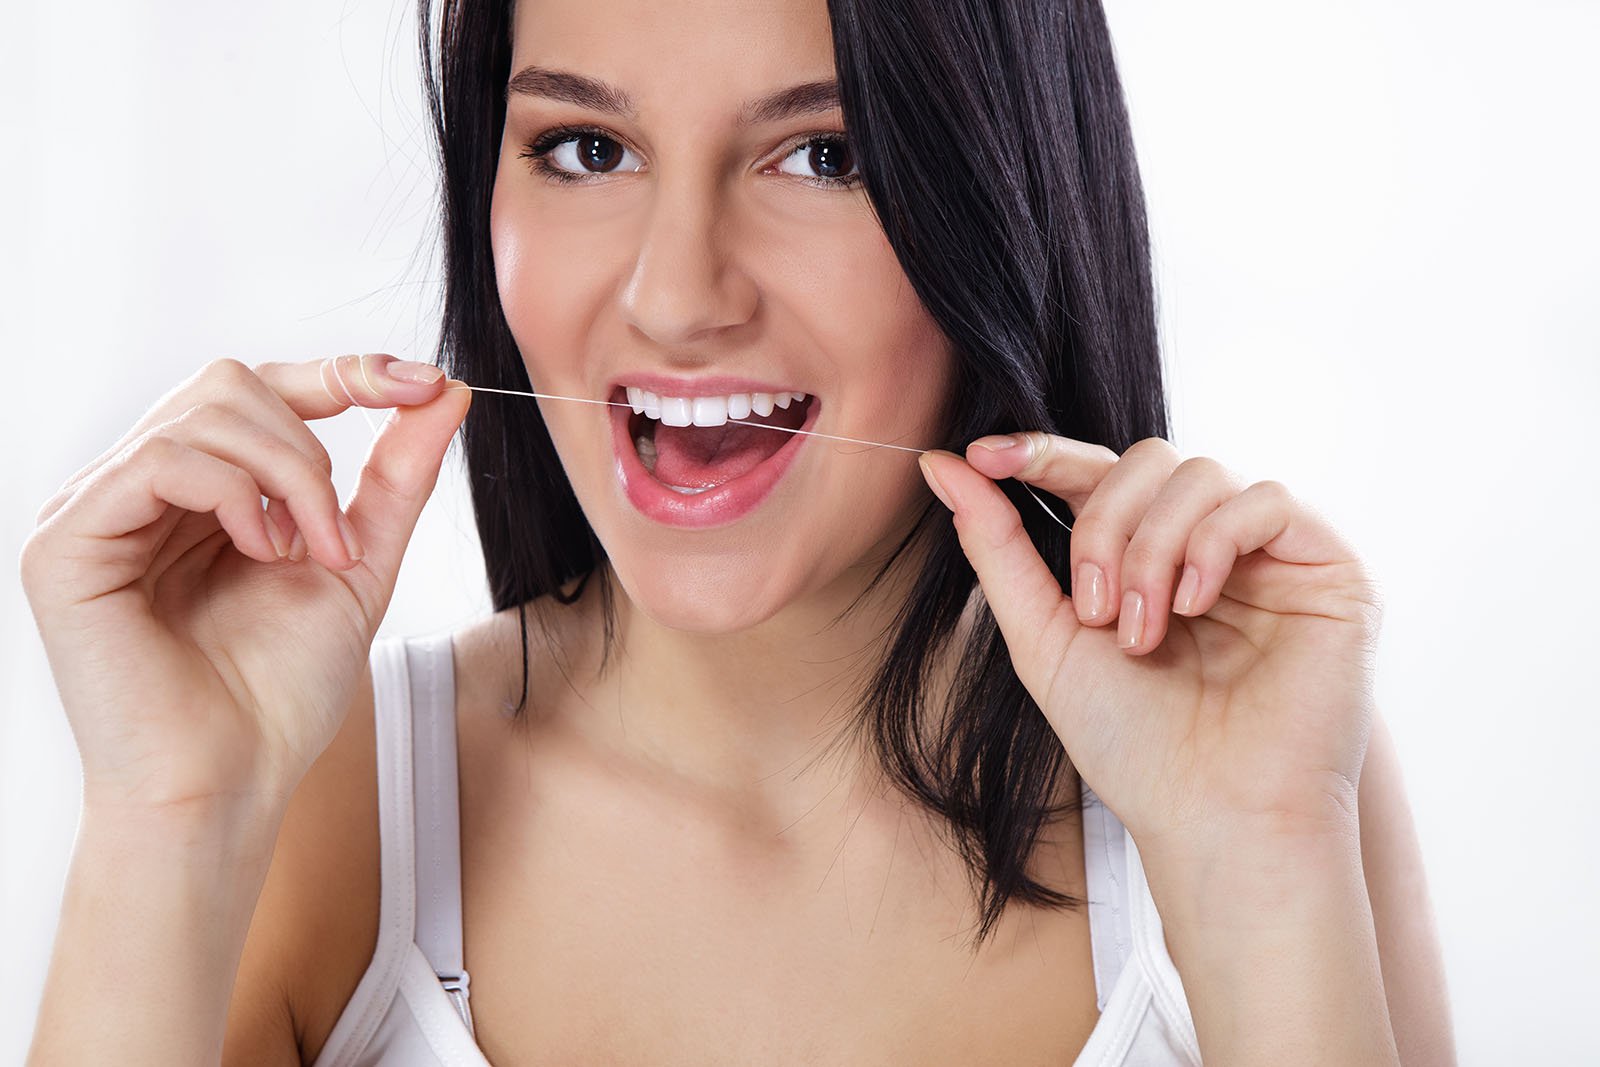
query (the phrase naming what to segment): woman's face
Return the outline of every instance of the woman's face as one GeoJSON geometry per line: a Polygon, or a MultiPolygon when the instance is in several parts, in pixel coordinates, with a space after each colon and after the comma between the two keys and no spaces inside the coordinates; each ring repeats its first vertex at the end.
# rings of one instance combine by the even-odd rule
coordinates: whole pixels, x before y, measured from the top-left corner
{"type": "Polygon", "coordinates": [[[913,454],[718,422],[723,415],[920,448],[932,444],[953,372],[950,347],[909,286],[857,180],[836,99],[814,90],[772,97],[797,86],[835,81],[830,30],[824,0],[789,0],[757,6],[736,0],[522,0],[515,7],[512,81],[490,216],[499,298],[536,392],[647,403],[646,410],[537,400],[574,491],[630,598],[653,619],[673,628],[722,633],[751,627],[805,596],[860,583],[898,541],[928,496],[913,454]],[[805,393],[785,409],[763,395],[805,393]]]}

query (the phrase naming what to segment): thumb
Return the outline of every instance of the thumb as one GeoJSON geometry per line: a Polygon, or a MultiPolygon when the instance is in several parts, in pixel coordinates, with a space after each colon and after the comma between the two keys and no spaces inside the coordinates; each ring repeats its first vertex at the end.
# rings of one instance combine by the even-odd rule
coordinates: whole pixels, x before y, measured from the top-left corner
{"type": "Polygon", "coordinates": [[[401,562],[423,507],[433,491],[448,447],[470,406],[472,393],[463,382],[449,379],[435,398],[423,404],[394,407],[384,422],[361,470],[346,513],[365,551],[359,567],[346,572],[354,582],[363,571],[378,585],[365,600],[374,626],[381,619],[393,590],[401,562]]]}
{"type": "Polygon", "coordinates": [[[1030,539],[1014,506],[995,482],[952,453],[931,449],[919,459],[926,481],[950,510],[963,552],[969,560],[1003,636],[1017,674],[1042,707],[1062,652],[1081,626],[1072,603],[1030,539]]]}

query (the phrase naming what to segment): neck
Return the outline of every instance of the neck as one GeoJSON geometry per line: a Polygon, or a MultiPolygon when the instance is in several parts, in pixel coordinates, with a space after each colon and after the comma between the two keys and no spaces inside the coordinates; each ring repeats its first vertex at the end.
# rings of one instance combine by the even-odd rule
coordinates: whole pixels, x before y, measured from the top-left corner
{"type": "MultiPolygon", "coordinates": [[[[876,567],[860,566],[752,629],[708,635],[671,629],[651,620],[612,577],[617,619],[616,641],[603,670],[599,668],[602,624],[598,577],[591,579],[575,609],[586,639],[569,675],[582,700],[564,702],[572,729],[597,750],[760,833],[767,834],[803,819],[825,837],[837,828],[837,815],[858,817],[870,798],[889,796],[879,758],[856,725],[863,698],[891,637],[891,628],[917,570],[915,550],[908,549],[873,591],[864,593],[876,567]]],[[[811,836],[798,825],[790,838],[811,836]]]]}

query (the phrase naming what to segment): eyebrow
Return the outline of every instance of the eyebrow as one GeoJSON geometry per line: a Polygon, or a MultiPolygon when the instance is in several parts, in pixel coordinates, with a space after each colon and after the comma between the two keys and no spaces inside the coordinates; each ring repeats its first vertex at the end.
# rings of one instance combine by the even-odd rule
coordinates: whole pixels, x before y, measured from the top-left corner
{"type": "MultiPolygon", "coordinates": [[[[637,119],[637,109],[629,94],[602,81],[568,71],[529,66],[517,72],[507,83],[506,96],[520,95],[541,97],[573,103],[586,108],[630,119],[637,119]]],[[[774,122],[798,116],[828,111],[840,106],[839,86],[836,80],[819,80],[794,85],[745,103],[739,111],[737,122],[742,126],[774,122]]]]}

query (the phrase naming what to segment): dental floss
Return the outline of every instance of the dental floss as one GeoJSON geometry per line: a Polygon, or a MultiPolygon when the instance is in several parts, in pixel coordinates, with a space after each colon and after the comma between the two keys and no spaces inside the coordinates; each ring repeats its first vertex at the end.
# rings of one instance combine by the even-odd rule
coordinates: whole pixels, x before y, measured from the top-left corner
{"type": "MultiPolygon", "coordinates": [[[[803,434],[876,447],[885,447],[918,454],[927,451],[885,443],[875,442],[835,435],[771,425],[729,417],[726,422],[799,434],[803,434]]],[[[631,405],[626,403],[559,396],[557,395],[499,389],[488,387],[464,386],[474,391],[487,391],[544,398],[569,400],[592,404],[627,407],[631,409],[631,405]]],[[[459,386],[449,386],[445,388],[462,388],[459,386]]]]}
{"type": "MultiPolygon", "coordinates": [[[[919,455],[931,450],[906,447],[893,444],[780,426],[740,419],[728,418],[727,422],[760,428],[810,436],[814,436],[872,447],[893,449],[919,455]]],[[[495,388],[464,385],[445,388],[466,388],[473,391],[483,391],[530,397],[564,400],[598,405],[627,407],[631,410],[633,405],[626,403],[495,388]]],[[[1069,531],[1073,528],[1062,520],[1038,495],[1027,482],[1018,482],[1054,521],[1069,531]]]]}
{"type": "MultiPolygon", "coordinates": [[[[727,422],[760,428],[818,437],[879,448],[887,448],[920,455],[930,450],[872,441],[745,420],[729,418],[727,422]]],[[[605,406],[618,406],[633,409],[630,403],[589,399],[490,387],[471,386],[464,383],[458,386],[446,386],[447,389],[467,388],[471,390],[537,398],[554,399],[605,406]]],[[[1051,509],[1026,482],[1018,482],[1054,521],[1070,532],[1072,528],[1051,509]]],[[[361,407],[365,416],[367,410],[357,402],[344,382],[336,360],[331,361],[335,377],[353,406],[361,407]]],[[[367,376],[365,361],[360,361],[363,378],[374,394],[380,393],[367,376]]],[[[333,399],[337,400],[323,378],[324,388],[333,399]]],[[[371,419],[369,414],[366,419],[371,427],[371,419]]]]}

